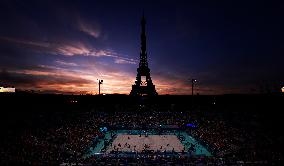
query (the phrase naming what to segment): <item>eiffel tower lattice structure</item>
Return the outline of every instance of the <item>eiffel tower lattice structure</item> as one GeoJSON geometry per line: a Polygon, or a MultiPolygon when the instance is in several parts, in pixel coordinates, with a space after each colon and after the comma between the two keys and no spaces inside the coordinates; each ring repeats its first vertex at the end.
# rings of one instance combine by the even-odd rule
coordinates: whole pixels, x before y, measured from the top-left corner
{"type": "Polygon", "coordinates": [[[132,85],[132,89],[130,93],[130,95],[137,96],[142,96],[146,95],[153,96],[158,95],[158,94],[155,89],[155,86],[152,81],[150,74],[150,70],[148,66],[147,56],[146,47],[146,34],[145,29],[146,21],[144,16],[143,14],[141,21],[141,44],[140,59],[139,66],[137,69],[137,75],[136,80],[134,85],[132,85]]]}

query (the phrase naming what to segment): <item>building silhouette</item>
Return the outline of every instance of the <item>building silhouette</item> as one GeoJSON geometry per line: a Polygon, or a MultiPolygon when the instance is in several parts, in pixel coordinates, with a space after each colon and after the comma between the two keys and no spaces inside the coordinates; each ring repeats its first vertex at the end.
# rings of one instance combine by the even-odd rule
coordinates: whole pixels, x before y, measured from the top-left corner
{"type": "Polygon", "coordinates": [[[130,95],[137,96],[142,96],[146,95],[153,96],[158,95],[158,94],[155,89],[155,86],[152,81],[150,74],[150,70],[148,66],[147,56],[146,47],[146,33],[145,29],[146,21],[144,15],[144,13],[141,19],[141,44],[140,59],[139,66],[137,69],[137,75],[136,80],[134,85],[132,85],[132,89],[130,93],[130,95]]]}

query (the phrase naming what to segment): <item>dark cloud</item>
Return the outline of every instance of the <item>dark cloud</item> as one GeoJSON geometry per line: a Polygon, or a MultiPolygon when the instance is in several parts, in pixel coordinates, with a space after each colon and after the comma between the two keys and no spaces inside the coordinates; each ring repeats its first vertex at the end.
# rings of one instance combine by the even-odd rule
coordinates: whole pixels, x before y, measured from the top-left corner
{"type": "Polygon", "coordinates": [[[3,69],[0,73],[1,86],[10,86],[17,87],[32,88],[36,87],[45,88],[41,86],[45,86],[48,88],[49,85],[74,85],[79,86],[81,85],[93,83],[92,81],[84,79],[78,77],[74,77],[61,75],[59,76],[55,74],[54,75],[50,75],[30,74],[25,74],[25,72],[11,72],[3,69]]]}

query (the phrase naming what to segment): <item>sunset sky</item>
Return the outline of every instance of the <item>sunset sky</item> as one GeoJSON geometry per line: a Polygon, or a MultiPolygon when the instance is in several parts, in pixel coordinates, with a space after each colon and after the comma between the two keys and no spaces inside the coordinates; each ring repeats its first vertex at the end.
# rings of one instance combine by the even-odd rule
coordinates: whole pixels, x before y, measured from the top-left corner
{"type": "Polygon", "coordinates": [[[17,89],[28,90],[39,90],[43,92],[53,93],[98,94],[98,79],[104,80],[102,87],[102,93],[116,93],[129,94],[136,77],[139,60],[140,42],[140,20],[143,9],[147,22],[146,26],[148,59],[153,82],[159,94],[191,94],[191,84],[189,79],[197,78],[196,93],[205,94],[248,93],[259,93],[268,89],[280,91],[284,83],[284,39],[284,4],[268,1],[217,1],[160,1],[90,0],[65,0],[34,0],[0,0],[0,86],[13,86],[17,89]]]}

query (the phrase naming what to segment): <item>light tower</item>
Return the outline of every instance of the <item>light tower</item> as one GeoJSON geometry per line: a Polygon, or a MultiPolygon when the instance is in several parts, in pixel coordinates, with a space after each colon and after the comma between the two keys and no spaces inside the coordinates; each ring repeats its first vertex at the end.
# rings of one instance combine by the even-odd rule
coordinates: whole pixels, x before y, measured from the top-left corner
{"type": "Polygon", "coordinates": [[[97,79],[98,80],[99,90],[99,96],[100,94],[100,85],[103,84],[103,80],[97,79]]]}
{"type": "Polygon", "coordinates": [[[192,87],[192,97],[194,94],[194,84],[198,81],[195,79],[191,79],[192,87]]]}

